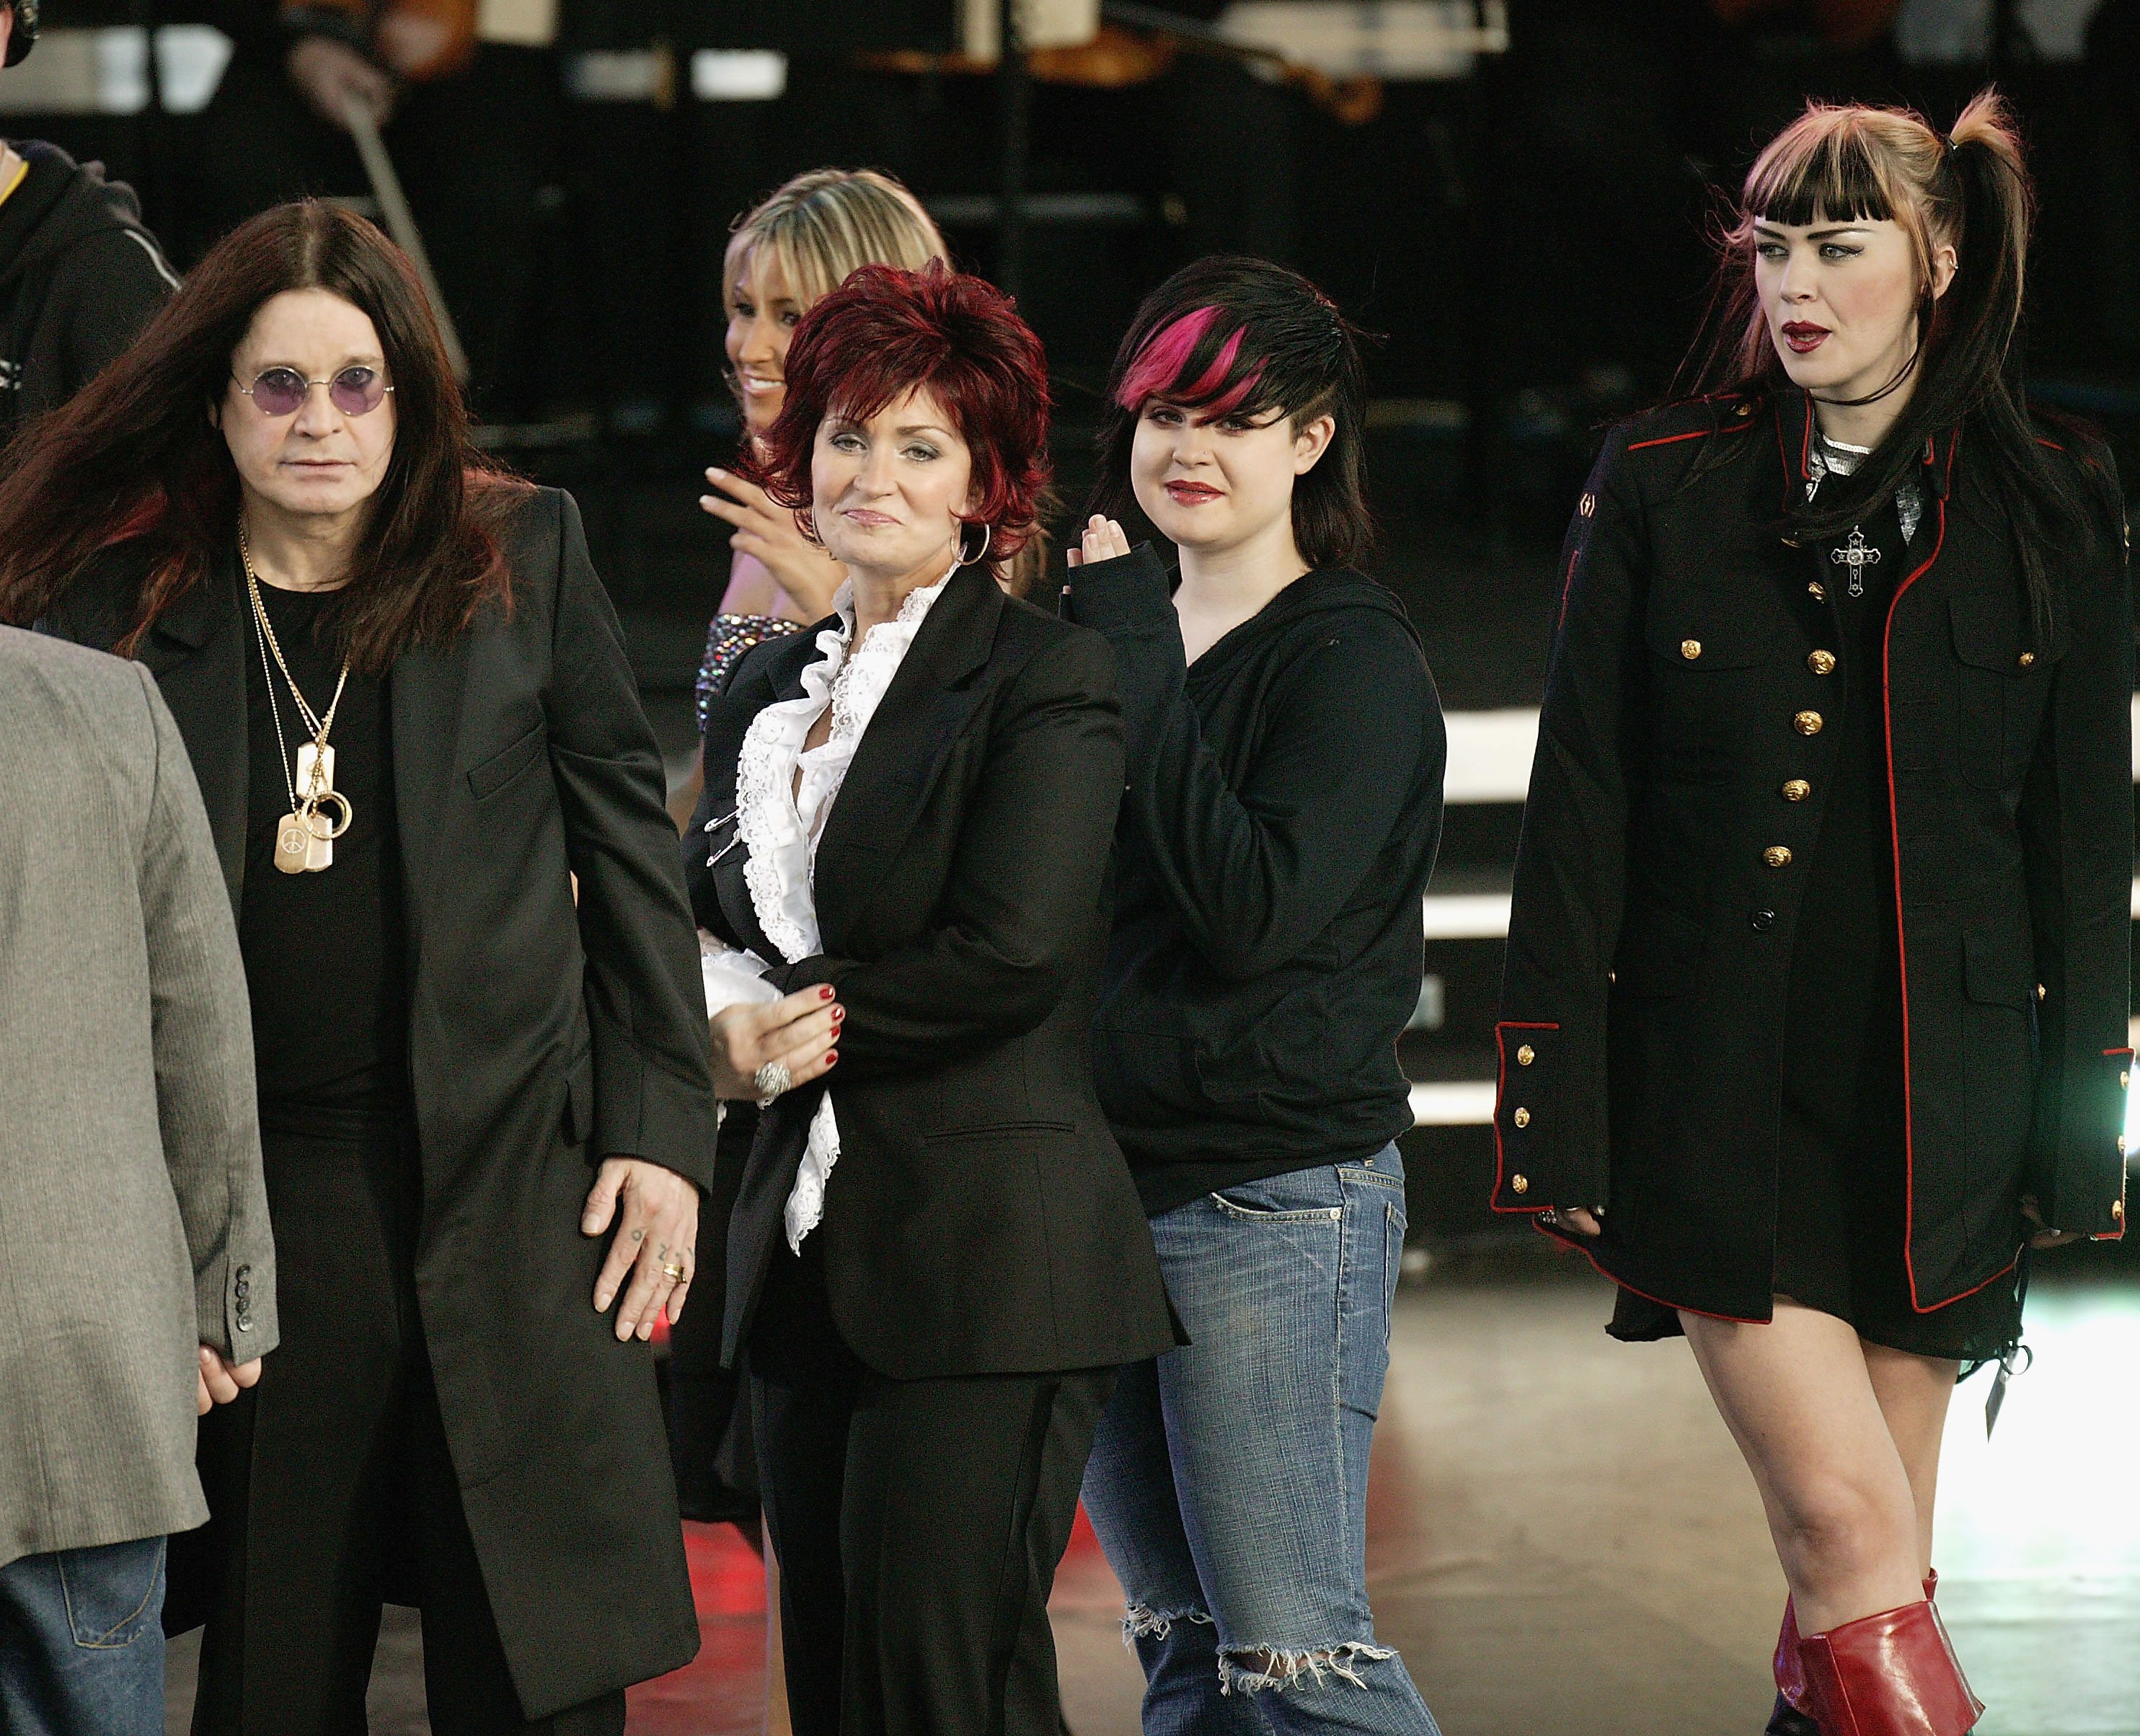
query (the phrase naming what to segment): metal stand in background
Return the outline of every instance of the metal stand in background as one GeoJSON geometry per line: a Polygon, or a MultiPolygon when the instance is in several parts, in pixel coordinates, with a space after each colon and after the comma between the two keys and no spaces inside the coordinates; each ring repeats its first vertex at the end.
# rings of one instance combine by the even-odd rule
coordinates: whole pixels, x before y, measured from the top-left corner
{"type": "Polygon", "coordinates": [[[1025,251],[1027,182],[1031,147],[1031,78],[1019,17],[1019,0],[998,0],[999,30],[998,78],[1001,132],[998,248],[995,277],[999,288],[1014,298],[1020,293],[1025,251]]]}
{"type": "Polygon", "coordinates": [[[140,160],[135,169],[136,189],[145,211],[162,212],[169,177],[163,171],[164,145],[168,133],[159,49],[160,21],[159,0],[133,0],[129,10],[132,23],[142,32],[145,47],[145,76],[146,98],[140,120],[138,137],[140,160]]]}
{"type": "Polygon", "coordinates": [[[440,291],[396,172],[381,139],[375,115],[361,104],[351,102],[345,110],[346,123],[360,155],[390,234],[410,258],[433,310],[454,379],[465,387],[470,375],[468,360],[452,317],[440,291]]]}

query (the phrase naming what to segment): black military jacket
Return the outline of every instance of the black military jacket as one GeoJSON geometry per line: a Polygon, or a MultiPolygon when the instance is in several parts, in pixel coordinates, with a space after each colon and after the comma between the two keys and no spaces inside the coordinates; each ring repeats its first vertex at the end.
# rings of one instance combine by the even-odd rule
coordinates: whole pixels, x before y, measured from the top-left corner
{"type": "MultiPolygon", "coordinates": [[[[1784,541],[1784,509],[1804,493],[1814,422],[1808,399],[1793,391],[1676,405],[1617,428],[1597,463],[1563,550],[1563,587],[1518,862],[1501,1013],[1494,1208],[1509,1213],[1604,1204],[1603,1236],[1584,1248],[1608,1275],[1652,1299],[1732,1318],[1770,1317],[1784,1015],[1793,949],[1823,944],[1796,919],[1835,752],[1821,714],[1841,702],[1843,640],[1822,551],[1784,541]]],[[[1967,425],[1927,444],[1922,473],[1926,510],[1886,621],[1884,709],[1902,951],[1909,1214],[1906,1253],[1914,1305],[1926,1312],[1991,1281],[2013,1263],[2028,1233],[2019,1201],[2034,1194],[2047,1224],[2105,1239],[2123,1233],[2133,814],[2131,744],[2134,630],[2118,490],[2108,454],[2093,444],[2064,451],[2101,512],[2093,550],[2061,562],[2054,630],[2035,645],[2020,562],[1967,425]]]]}

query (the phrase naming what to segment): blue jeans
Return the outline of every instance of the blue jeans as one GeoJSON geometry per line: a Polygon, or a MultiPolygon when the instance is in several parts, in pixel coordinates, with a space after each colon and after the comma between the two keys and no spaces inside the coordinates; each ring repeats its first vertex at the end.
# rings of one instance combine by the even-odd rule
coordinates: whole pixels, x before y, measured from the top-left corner
{"type": "Polygon", "coordinates": [[[1191,1339],[1190,1345],[1122,1371],[1087,1469],[1082,1498],[1130,1606],[1125,1629],[1146,1673],[1145,1736],[1342,1731],[1388,1736],[1440,1736],[1436,1724],[1396,1651],[1377,1642],[1365,1584],[1365,1500],[1372,1435],[1387,1366],[1389,1320],[1406,1227],[1402,1167],[1394,1145],[1359,1164],[1319,1167],[1228,1189],[1156,1217],[1151,1224],[1168,1289],[1191,1339]]]}
{"type": "Polygon", "coordinates": [[[32,1555],[0,1567],[0,1728],[10,1736],[162,1736],[164,1724],[165,1538],[160,1536],[130,1542],[32,1555]]]}

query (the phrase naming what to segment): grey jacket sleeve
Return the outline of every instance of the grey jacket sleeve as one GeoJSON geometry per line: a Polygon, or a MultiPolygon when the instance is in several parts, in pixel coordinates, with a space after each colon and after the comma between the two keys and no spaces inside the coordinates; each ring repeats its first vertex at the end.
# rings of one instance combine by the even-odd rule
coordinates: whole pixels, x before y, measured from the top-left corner
{"type": "Polygon", "coordinates": [[[138,871],[149,963],[159,1114],[164,1148],[193,1263],[199,1341],[240,1362],[263,1355],[278,1341],[272,1248],[262,1165],[248,996],[231,906],[205,812],[180,733],[147,670],[136,666],[154,726],[155,762],[148,823],[143,831],[138,871]]]}

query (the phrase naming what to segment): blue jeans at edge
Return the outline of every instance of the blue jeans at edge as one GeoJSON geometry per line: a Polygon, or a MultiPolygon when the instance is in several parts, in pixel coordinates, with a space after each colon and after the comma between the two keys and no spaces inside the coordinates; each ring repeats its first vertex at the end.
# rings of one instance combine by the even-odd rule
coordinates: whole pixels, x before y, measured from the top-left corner
{"type": "Polygon", "coordinates": [[[166,1538],[156,1537],[27,1556],[0,1567],[0,1729],[11,1736],[162,1736],[164,1724],[164,1635],[163,1631],[166,1538]]]}
{"type": "Polygon", "coordinates": [[[1130,1606],[1126,1629],[1146,1672],[1145,1736],[1276,1736],[1276,1733],[1357,1732],[1363,1736],[1439,1736],[1437,1726],[1396,1653],[1377,1641],[1365,1583],[1365,1500],[1372,1435],[1388,1361],[1388,1329],[1406,1225],[1402,1165],[1394,1145],[1358,1163],[1312,1168],[1209,1194],[1151,1221],[1166,1282],[1192,1342],[1122,1371],[1087,1469],[1082,1498],[1130,1606]]]}

